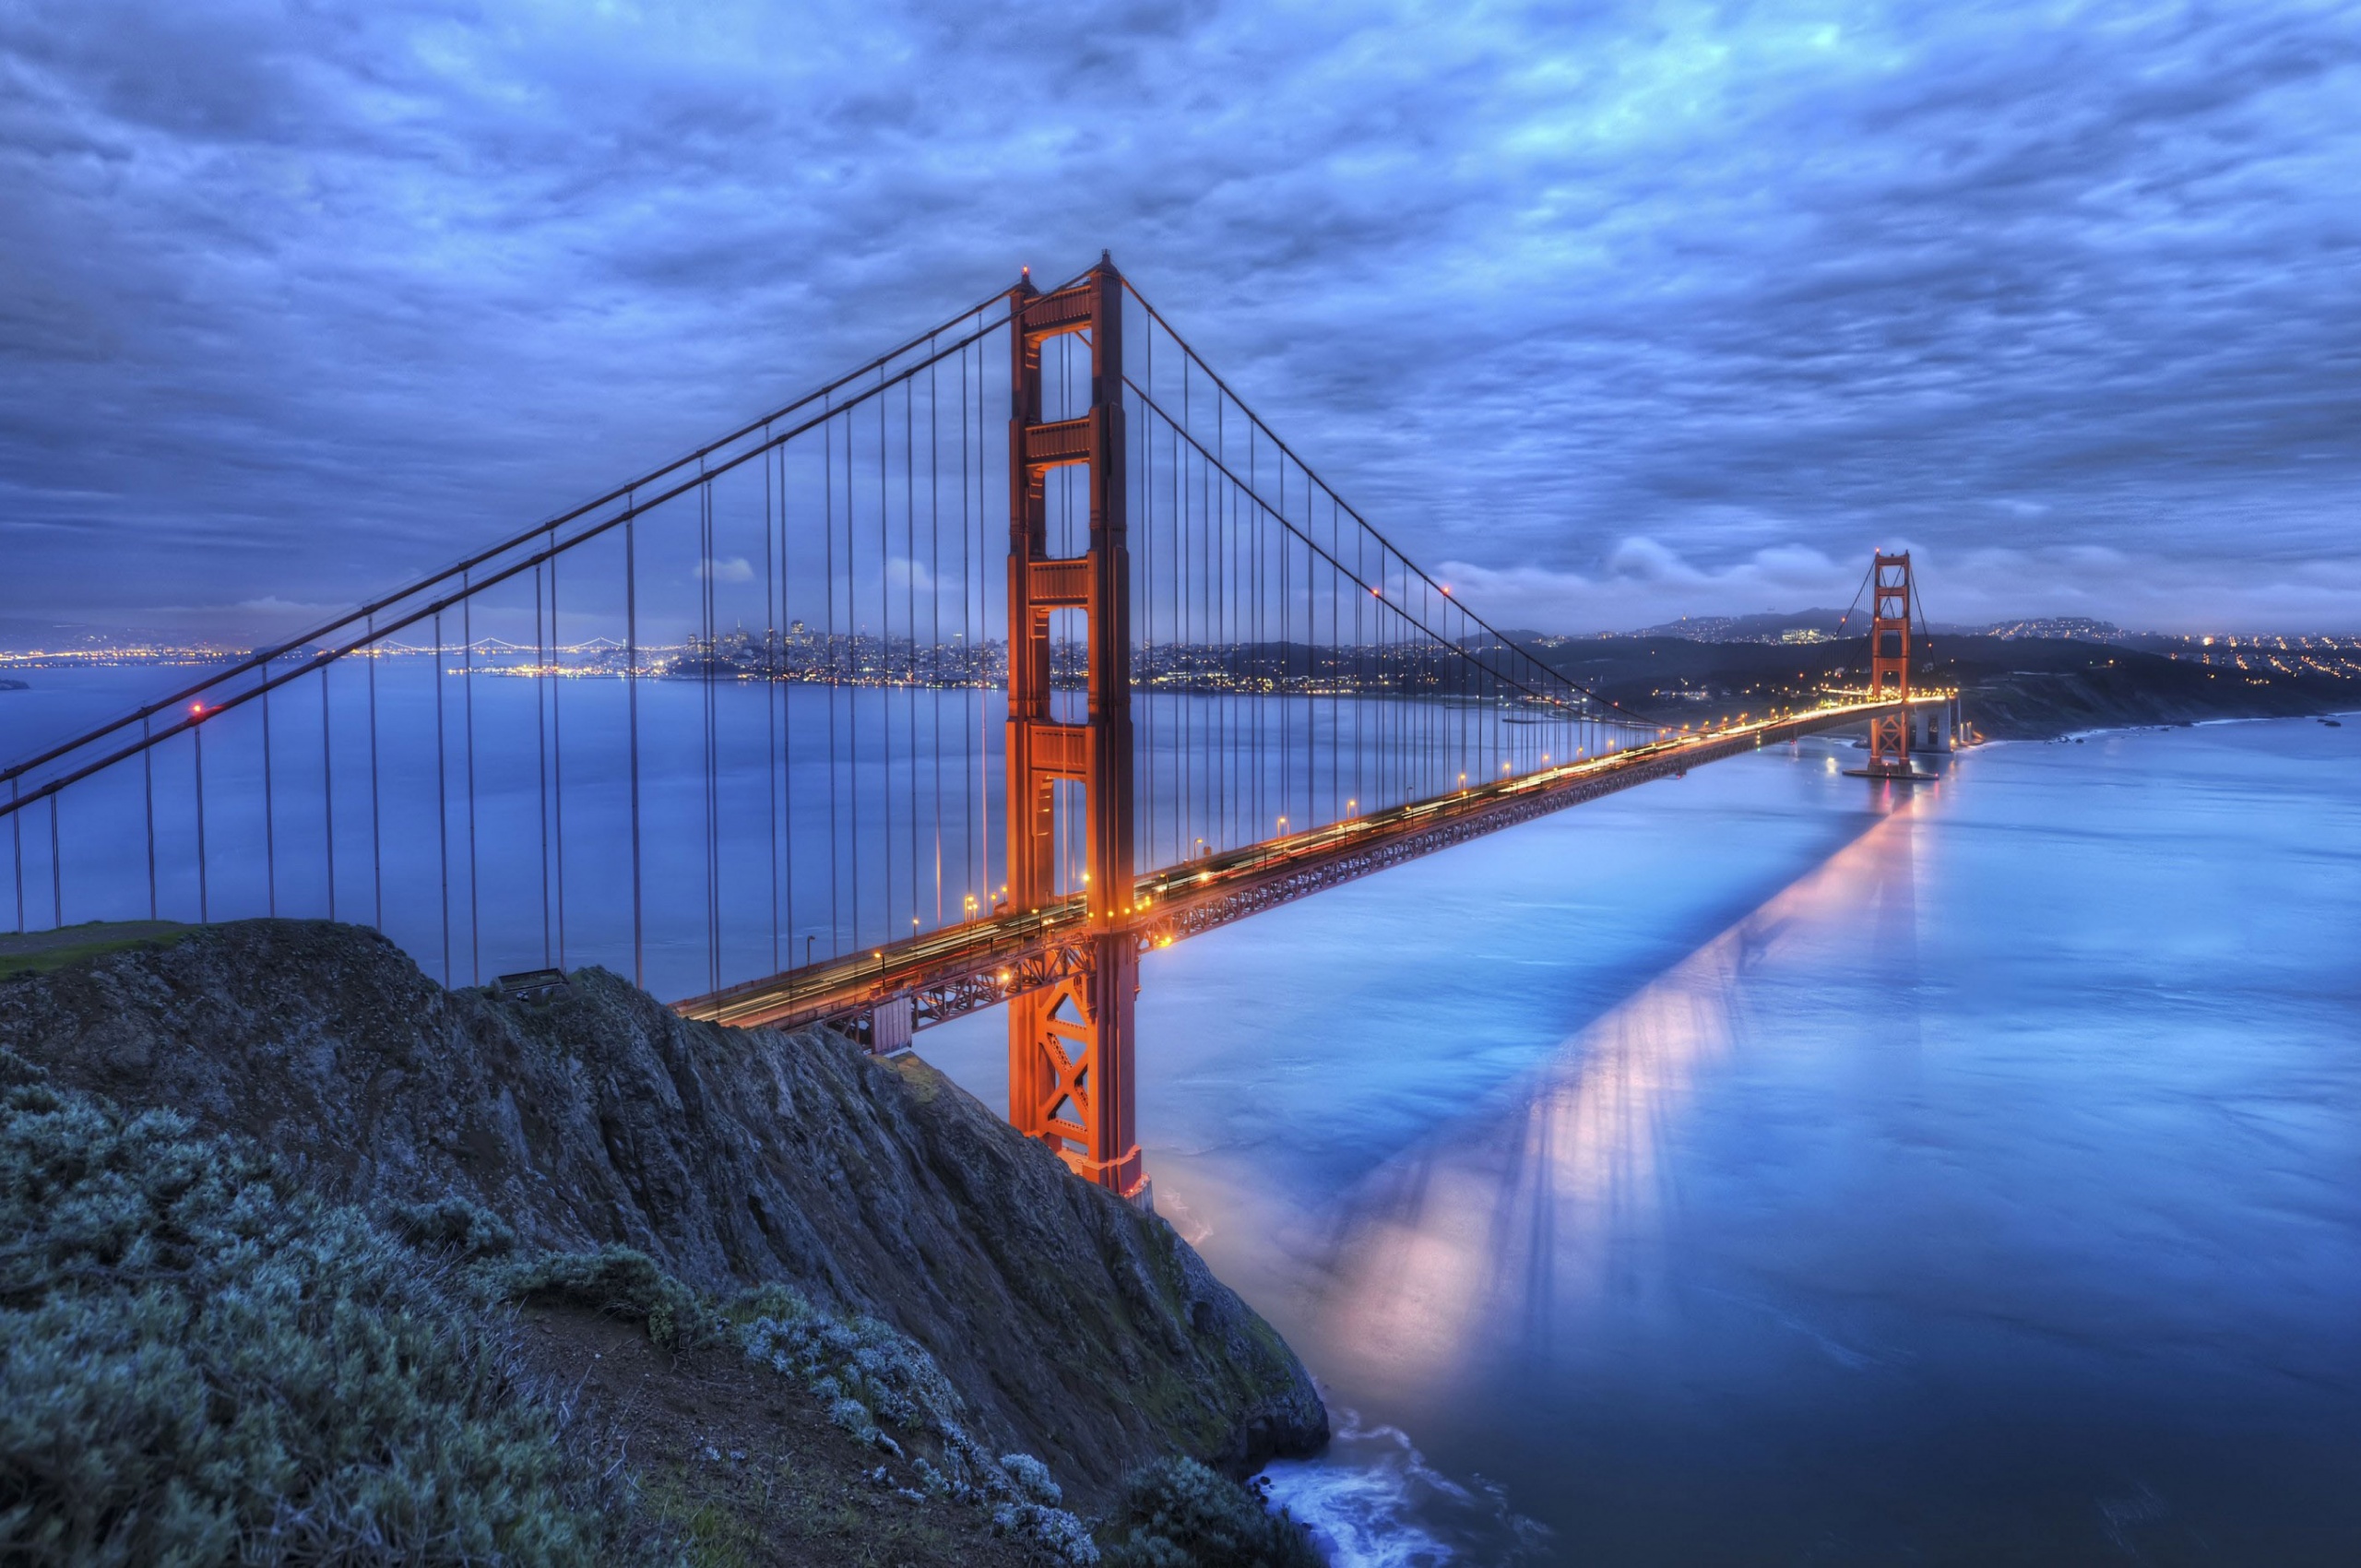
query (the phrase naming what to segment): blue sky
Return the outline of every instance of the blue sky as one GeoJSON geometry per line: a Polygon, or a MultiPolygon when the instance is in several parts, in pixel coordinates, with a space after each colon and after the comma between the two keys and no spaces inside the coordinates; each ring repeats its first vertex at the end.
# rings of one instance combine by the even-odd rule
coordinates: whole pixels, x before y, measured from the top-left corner
{"type": "Polygon", "coordinates": [[[62,622],[236,637],[284,630],[678,450],[999,286],[1023,263],[1062,276],[1103,247],[1361,510],[1503,622],[1574,631],[1848,599],[1872,545],[1913,547],[1937,619],[2082,612],[2160,627],[2361,629],[2361,6],[2353,4],[1345,6],[659,6],[461,3],[274,6],[16,0],[0,19],[0,636],[22,642],[62,622]]]}

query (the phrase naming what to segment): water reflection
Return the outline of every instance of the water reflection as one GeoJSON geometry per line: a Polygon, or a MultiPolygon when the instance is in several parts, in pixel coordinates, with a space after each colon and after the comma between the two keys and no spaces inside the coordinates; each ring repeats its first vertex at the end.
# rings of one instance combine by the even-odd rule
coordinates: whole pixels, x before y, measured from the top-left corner
{"type": "Polygon", "coordinates": [[[1752,910],[1560,1046],[1540,1075],[1375,1170],[1342,1199],[1326,1242],[1313,1300],[1334,1377],[1413,1399],[1466,1379],[1473,1362],[1508,1355],[1531,1366],[1553,1360],[1559,1343],[1662,1237],[1665,1217],[1679,1204],[1667,1147],[1700,1081],[1733,1052],[1780,1049],[1750,1005],[1748,977],[1783,958],[1837,965],[1867,936],[1855,958],[1888,979],[1898,999],[1879,1027],[1904,1052],[1917,1049],[1917,801],[1904,796],[1837,854],[1752,910]]]}
{"type": "MultiPolygon", "coordinates": [[[[1838,771],[1850,754],[1757,754],[1486,838],[1160,954],[1143,990],[1142,1123],[1159,1192],[1211,1261],[1302,1353],[1352,1432],[1326,1460],[1275,1467],[1276,1492],[1319,1521],[1353,1563],[2297,1563],[2361,1562],[2361,1043],[2350,953],[2361,909],[2361,728],[2268,724],[1975,752],[1935,791],[1883,800],[1838,771]]],[[[1004,1051],[993,1018],[929,1035],[927,1051],[995,1104],[1004,1051]]]]}

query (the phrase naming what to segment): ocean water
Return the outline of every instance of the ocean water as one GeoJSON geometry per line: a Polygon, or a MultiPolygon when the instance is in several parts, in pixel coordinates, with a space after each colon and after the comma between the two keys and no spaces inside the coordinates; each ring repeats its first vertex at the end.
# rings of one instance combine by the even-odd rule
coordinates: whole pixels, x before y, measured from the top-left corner
{"type": "MultiPolygon", "coordinates": [[[[1339,1432],[1326,1457],[1272,1467],[1273,1490],[1348,1563],[2342,1563],[2361,1558],[2361,730],[2306,719],[1989,745],[1955,759],[1940,783],[1901,795],[1841,774],[1858,754],[1820,742],[1734,760],[1497,835],[1152,956],[1143,979],[1140,1125],[1159,1207],[1289,1339],[1323,1384],[1339,1432]]],[[[920,1051],[994,1104],[1005,1087],[999,1020],[982,1017],[920,1036],[920,1051]]]]}

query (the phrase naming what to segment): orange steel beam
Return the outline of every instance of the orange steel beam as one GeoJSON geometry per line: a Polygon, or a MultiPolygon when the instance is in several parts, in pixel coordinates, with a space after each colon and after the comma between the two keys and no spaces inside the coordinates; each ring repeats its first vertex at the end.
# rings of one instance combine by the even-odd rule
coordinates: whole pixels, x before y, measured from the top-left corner
{"type": "MultiPolygon", "coordinates": [[[[1135,956],[1302,897],[1548,813],[1774,743],[1900,714],[1894,703],[1872,701],[1848,703],[1635,747],[1379,812],[1136,877],[1122,932],[1135,956]]],[[[1068,992],[1063,989],[1095,971],[1106,933],[1077,894],[1031,910],[1011,909],[854,956],[809,967],[675,1004],[683,1016],[739,1026],[833,1023],[856,1031],[880,1004],[911,999],[913,1027],[921,1028],[1001,1003],[1068,992]]],[[[1947,693],[1910,698],[1916,707],[1948,702],[1947,693]]]]}
{"type": "Polygon", "coordinates": [[[1080,1175],[1130,1197],[1143,1187],[1133,1074],[1139,947],[1131,927],[1133,837],[1128,565],[1122,434],[1121,277],[1106,255],[1078,284],[1041,296],[1026,278],[1011,291],[1012,388],[1010,545],[1007,585],[1010,647],[1005,758],[1009,872],[1006,914],[1016,921],[1078,903],[1080,929],[1066,936],[1055,963],[1025,968],[1033,987],[1014,995],[1009,1016],[1009,1116],[1020,1132],[1046,1142],[1080,1175]],[[1058,723],[1051,712],[1051,617],[1059,610],[1081,611],[1087,624],[1087,710],[1083,723],[1058,723]],[[1044,421],[1041,354],[1046,340],[1067,334],[1086,335],[1090,349],[1090,404],[1082,415],[1044,421]],[[1049,470],[1072,464],[1087,467],[1088,546],[1081,556],[1051,557],[1047,540],[1046,488],[1049,470]],[[1060,896],[1056,793],[1060,781],[1080,784],[1085,795],[1084,892],[1073,901],[1060,896]]]}

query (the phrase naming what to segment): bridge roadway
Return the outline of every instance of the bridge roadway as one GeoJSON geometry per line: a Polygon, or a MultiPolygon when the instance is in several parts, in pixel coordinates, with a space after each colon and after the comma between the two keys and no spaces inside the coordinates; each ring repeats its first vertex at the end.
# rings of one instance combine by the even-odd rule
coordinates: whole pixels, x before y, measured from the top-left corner
{"type": "MultiPolygon", "coordinates": [[[[1157,948],[1336,885],[1583,802],[1767,745],[1864,722],[1892,704],[1855,701],[1655,742],[1388,809],[1157,871],[1137,878],[1131,926],[1144,950],[1157,948]]],[[[995,913],[848,957],[810,966],[673,1004],[684,1016],[739,1026],[831,1023],[880,1043],[900,1043],[908,1033],[1055,982],[1088,962],[1082,939],[1091,934],[1081,895],[1040,909],[995,913]]],[[[1950,693],[1914,696],[1908,706],[1925,707],[1951,701],[1950,693]]]]}

